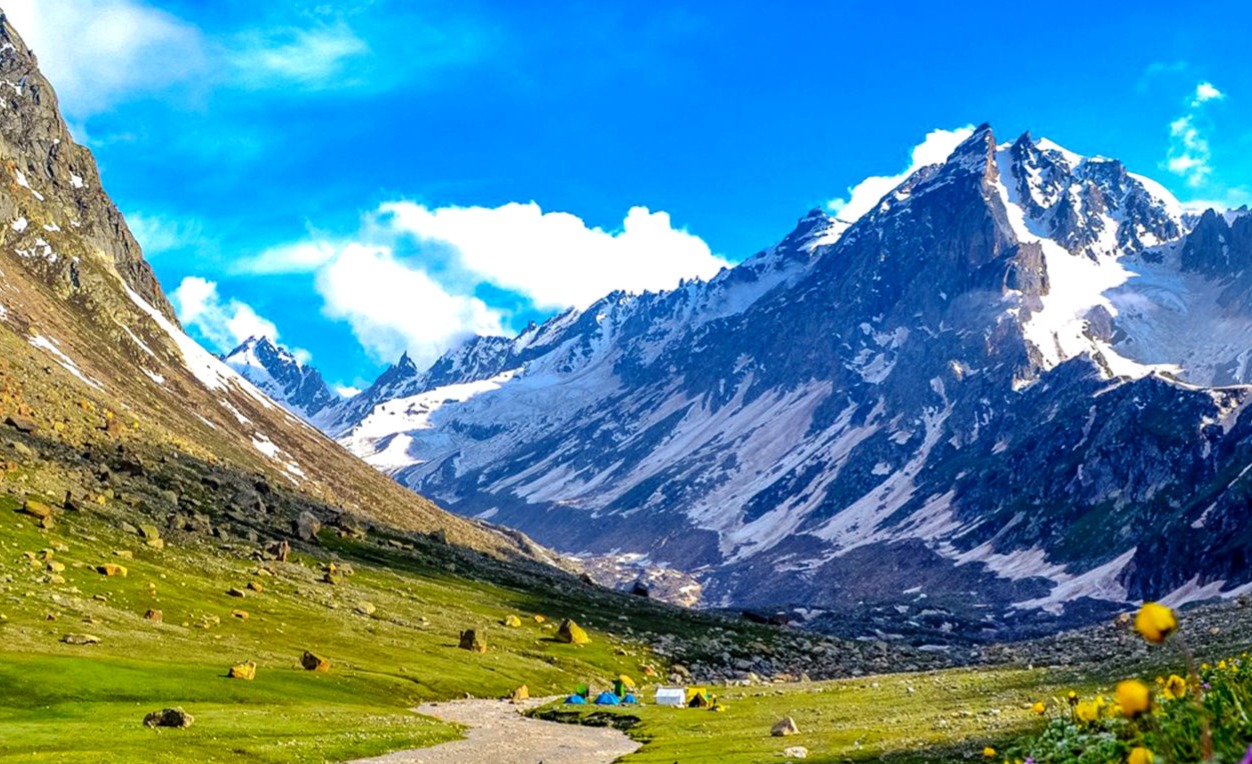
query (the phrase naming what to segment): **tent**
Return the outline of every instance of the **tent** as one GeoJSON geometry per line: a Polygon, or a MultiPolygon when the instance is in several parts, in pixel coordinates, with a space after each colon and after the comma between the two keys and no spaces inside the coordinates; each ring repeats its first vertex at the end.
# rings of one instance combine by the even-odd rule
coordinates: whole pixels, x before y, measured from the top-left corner
{"type": "Polygon", "coordinates": [[[692,708],[706,708],[710,707],[711,703],[709,696],[705,688],[690,688],[687,692],[687,707],[692,708]]]}
{"type": "Polygon", "coordinates": [[[628,692],[623,698],[621,702],[625,705],[638,705],[639,703],[638,699],[633,692],[628,692]]]}
{"type": "Polygon", "coordinates": [[[582,695],[576,694],[572,694],[565,700],[565,704],[586,704],[586,699],[582,695]]]}
{"type": "Polygon", "coordinates": [[[622,702],[617,695],[610,691],[604,691],[593,701],[597,705],[618,705],[622,702]]]}
{"type": "Polygon", "coordinates": [[[683,707],[686,703],[686,689],[681,687],[673,688],[659,687],[656,691],[656,705],[661,706],[683,707]]]}

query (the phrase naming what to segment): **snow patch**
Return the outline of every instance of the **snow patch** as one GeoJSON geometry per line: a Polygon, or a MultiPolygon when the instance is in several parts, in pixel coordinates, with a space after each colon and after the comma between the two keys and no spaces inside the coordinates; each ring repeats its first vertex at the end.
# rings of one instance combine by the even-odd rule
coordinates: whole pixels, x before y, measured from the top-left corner
{"type": "Polygon", "coordinates": [[[59,348],[56,341],[40,335],[34,335],[28,340],[31,345],[47,352],[52,355],[59,364],[73,375],[94,388],[103,390],[103,386],[97,381],[89,377],[81,371],[76,363],[59,348]]]}

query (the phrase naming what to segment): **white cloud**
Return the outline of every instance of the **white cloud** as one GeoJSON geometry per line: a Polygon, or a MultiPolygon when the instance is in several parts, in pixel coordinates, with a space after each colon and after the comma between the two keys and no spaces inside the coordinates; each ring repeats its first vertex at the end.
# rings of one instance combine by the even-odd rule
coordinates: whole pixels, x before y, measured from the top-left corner
{"type": "Polygon", "coordinates": [[[874,208],[880,200],[920,168],[945,162],[959,144],[971,136],[974,130],[972,124],[952,130],[937,129],[928,133],[924,141],[913,148],[909,167],[901,173],[891,176],[872,176],[849,188],[847,197],[834,198],[827,205],[837,218],[848,223],[854,222],[874,208]]]}
{"type": "Polygon", "coordinates": [[[328,86],[343,75],[347,61],[369,52],[369,46],[346,25],[342,23],[311,29],[287,28],[249,31],[238,36],[227,55],[236,70],[236,81],[247,87],[259,88],[292,83],[306,87],[317,88],[328,86]]]}
{"type": "Polygon", "coordinates": [[[1196,89],[1195,95],[1192,102],[1194,107],[1211,100],[1220,100],[1225,98],[1225,94],[1219,90],[1209,82],[1201,82],[1196,89]]]}
{"type": "Polygon", "coordinates": [[[1210,144],[1205,131],[1204,113],[1206,104],[1227,98],[1224,93],[1208,82],[1201,82],[1197,86],[1189,103],[1187,112],[1170,123],[1170,145],[1164,166],[1170,172],[1181,177],[1193,188],[1205,186],[1209,183],[1212,173],[1210,144]]]}
{"type": "Polygon", "coordinates": [[[203,69],[205,61],[203,41],[197,28],[163,11],[136,0],[6,0],[3,8],[21,35],[39,59],[41,70],[54,86],[68,115],[80,118],[107,109],[120,98],[138,92],[150,92],[190,78],[203,69]]]}
{"type": "Polygon", "coordinates": [[[536,203],[512,203],[495,208],[473,207],[430,208],[409,202],[388,203],[366,218],[355,241],[310,240],[274,247],[236,264],[238,272],[256,275],[311,273],[324,302],[325,315],[348,321],[361,344],[373,357],[390,362],[406,350],[419,364],[428,362],[470,334],[508,334],[508,312],[489,305],[474,293],[483,284],[520,295],[537,310],[584,307],[615,290],[639,291],[672,288],[683,278],[709,277],[727,264],[698,237],[673,227],[669,214],[635,206],[628,213],[619,232],[589,226],[570,213],[544,213],[536,203]],[[418,256],[405,258],[396,253],[415,249],[418,256]]]}
{"type": "Polygon", "coordinates": [[[407,350],[418,365],[432,362],[455,342],[474,334],[505,334],[504,314],[473,296],[451,294],[425,272],[398,260],[390,248],[352,243],[343,247],[316,272],[316,288],[325,301],[323,312],[329,317],[348,321],[355,335],[367,351],[378,360],[391,361],[407,350]]]}
{"type": "Polygon", "coordinates": [[[251,336],[266,336],[276,341],[278,337],[278,331],[274,323],[260,316],[247,304],[235,299],[223,300],[219,294],[216,283],[199,277],[186,277],[170,295],[180,321],[185,325],[197,329],[203,338],[221,352],[229,352],[251,336]]]}
{"type": "Polygon", "coordinates": [[[125,213],[127,225],[147,256],[151,256],[203,242],[204,235],[203,226],[198,220],[178,220],[160,215],[150,215],[140,212],[125,213]]]}
{"type": "Polygon", "coordinates": [[[512,203],[497,207],[447,207],[432,209],[408,201],[383,205],[383,224],[417,239],[420,243],[449,249],[457,265],[483,282],[524,295],[540,309],[583,307],[617,289],[635,292],[675,287],[682,278],[708,278],[730,263],[712,253],[703,239],[673,226],[669,214],[633,206],[626,215],[621,230],[611,232],[587,226],[581,218],[565,212],[543,212],[537,203],[512,203]]]}
{"type": "Polygon", "coordinates": [[[358,387],[346,385],[334,385],[333,388],[336,393],[345,399],[355,397],[364,391],[358,387]]]}

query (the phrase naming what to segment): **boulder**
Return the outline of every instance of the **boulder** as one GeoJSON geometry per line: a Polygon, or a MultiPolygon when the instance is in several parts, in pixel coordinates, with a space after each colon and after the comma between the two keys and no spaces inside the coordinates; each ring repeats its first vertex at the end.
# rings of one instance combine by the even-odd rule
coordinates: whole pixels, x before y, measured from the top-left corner
{"type": "Polygon", "coordinates": [[[28,417],[14,414],[6,417],[4,421],[6,425],[22,433],[33,433],[38,429],[38,425],[28,417]]]}
{"type": "Polygon", "coordinates": [[[636,580],[633,585],[630,591],[632,595],[646,598],[650,598],[650,588],[641,580],[636,580]]]}
{"type": "Polygon", "coordinates": [[[232,597],[243,598],[247,596],[246,591],[237,587],[233,587],[227,590],[227,594],[232,597]]]}
{"type": "Polygon", "coordinates": [[[509,699],[514,702],[517,702],[526,700],[530,697],[527,685],[521,685],[514,689],[509,695],[509,699]]]}
{"type": "Polygon", "coordinates": [[[586,631],[571,619],[564,619],[560,625],[557,634],[558,641],[578,645],[590,643],[590,639],[586,631]]]}
{"type": "Polygon", "coordinates": [[[107,563],[96,567],[96,571],[100,574],[109,577],[126,577],[128,573],[127,568],[121,565],[111,563],[107,563]]]}
{"type": "Polygon", "coordinates": [[[160,539],[160,534],[159,530],[155,525],[149,524],[141,524],[139,527],[139,535],[146,540],[160,539]]]}
{"type": "Polygon", "coordinates": [[[479,653],[486,653],[488,649],[485,639],[474,630],[471,629],[460,632],[459,648],[479,653]]]}
{"type": "Polygon", "coordinates": [[[808,756],[808,749],[802,746],[792,746],[784,749],[783,754],[784,758],[797,759],[806,759],[808,756]]]}
{"type": "Polygon", "coordinates": [[[144,616],[145,619],[151,621],[158,623],[163,623],[163,611],[156,609],[148,609],[144,616]]]}
{"type": "Polygon", "coordinates": [[[362,615],[369,616],[373,615],[376,611],[376,606],[368,601],[363,601],[358,603],[355,607],[356,612],[362,615]]]}
{"type": "Polygon", "coordinates": [[[792,717],[788,716],[777,722],[771,729],[770,735],[780,737],[794,735],[799,733],[798,727],[792,717]]]}
{"type": "Polygon", "coordinates": [[[251,660],[231,666],[229,670],[228,675],[229,678],[242,679],[250,681],[255,680],[256,670],[256,663],[251,660]]]}
{"type": "Polygon", "coordinates": [[[301,658],[301,665],[305,670],[323,672],[329,671],[331,662],[327,659],[310,651],[305,651],[301,658]]]}
{"type": "Polygon", "coordinates": [[[303,540],[308,541],[315,541],[318,533],[321,529],[321,522],[311,513],[306,511],[301,513],[295,522],[295,529],[298,537],[303,540]]]}
{"type": "Polygon", "coordinates": [[[147,714],[143,721],[144,725],[151,728],[163,727],[168,728],[188,728],[194,723],[194,717],[184,711],[180,706],[176,708],[167,708],[147,714]]]}
{"type": "Polygon", "coordinates": [[[97,635],[70,633],[63,636],[61,642],[72,645],[93,645],[98,644],[102,641],[97,635]]]}
{"type": "Polygon", "coordinates": [[[258,581],[250,581],[247,585],[248,589],[257,593],[264,593],[264,585],[258,581]]]}
{"type": "Polygon", "coordinates": [[[521,625],[521,619],[516,615],[507,615],[501,624],[510,628],[519,628],[521,625]]]}
{"type": "Polygon", "coordinates": [[[41,520],[48,519],[52,517],[54,510],[50,505],[35,500],[27,499],[23,504],[21,511],[23,513],[41,520]]]}
{"type": "Polygon", "coordinates": [[[250,614],[244,610],[236,609],[232,611],[231,615],[236,618],[242,620],[247,620],[250,614]]]}

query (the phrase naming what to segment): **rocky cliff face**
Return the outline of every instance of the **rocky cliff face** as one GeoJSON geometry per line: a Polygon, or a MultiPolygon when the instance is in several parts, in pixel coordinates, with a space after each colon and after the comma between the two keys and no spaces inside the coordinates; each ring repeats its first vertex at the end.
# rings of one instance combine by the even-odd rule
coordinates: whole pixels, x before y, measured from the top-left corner
{"type": "Polygon", "coordinates": [[[748,606],[787,602],[820,621],[821,611],[888,603],[962,613],[992,630],[1090,618],[1117,603],[1147,597],[1181,601],[1249,589],[1245,469],[1252,459],[1246,408],[1252,316],[1243,297],[1241,216],[1189,218],[1166,190],[1109,159],[1081,157],[1030,135],[1002,144],[985,125],[941,164],[919,170],[850,228],[814,210],[782,242],[710,280],[660,294],[613,294],[584,311],[566,313],[509,341],[483,339],[452,352],[427,373],[397,365],[372,389],[325,421],[343,443],[405,484],[439,498],[458,511],[515,526],[570,552],[631,553],[701,575],[707,602],[748,606]]]}

